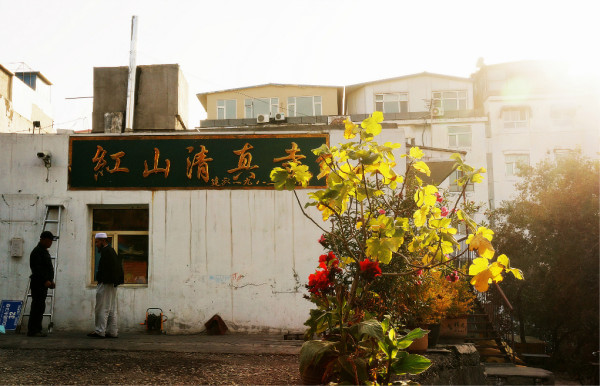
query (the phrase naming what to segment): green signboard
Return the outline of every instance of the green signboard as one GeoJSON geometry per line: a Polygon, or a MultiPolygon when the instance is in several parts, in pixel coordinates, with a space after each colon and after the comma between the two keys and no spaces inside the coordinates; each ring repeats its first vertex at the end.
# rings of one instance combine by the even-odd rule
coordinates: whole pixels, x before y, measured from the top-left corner
{"type": "Polygon", "coordinates": [[[329,142],[328,134],[282,135],[179,135],[130,135],[74,136],[70,138],[69,151],[69,189],[149,189],[153,190],[166,189],[273,189],[269,175],[273,168],[291,162],[298,162],[308,166],[313,175],[308,187],[322,186],[323,182],[316,179],[320,169],[311,150],[329,142]]]}

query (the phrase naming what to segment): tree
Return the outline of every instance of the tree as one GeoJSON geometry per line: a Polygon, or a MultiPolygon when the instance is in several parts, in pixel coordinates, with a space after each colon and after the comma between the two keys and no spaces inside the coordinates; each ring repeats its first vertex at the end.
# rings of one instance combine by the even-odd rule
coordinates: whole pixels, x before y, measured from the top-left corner
{"type": "Polygon", "coordinates": [[[517,195],[515,199],[503,202],[500,208],[493,212],[491,218],[496,224],[496,245],[511,256],[514,262],[522,268],[528,280],[519,282],[507,279],[504,287],[516,310],[519,319],[522,338],[527,334],[537,336],[546,341],[553,352],[553,363],[566,364],[572,369],[590,361],[592,352],[598,350],[599,308],[599,261],[599,161],[585,158],[579,152],[556,160],[547,159],[532,167],[523,166],[519,175],[523,178],[517,185],[517,195]]]}

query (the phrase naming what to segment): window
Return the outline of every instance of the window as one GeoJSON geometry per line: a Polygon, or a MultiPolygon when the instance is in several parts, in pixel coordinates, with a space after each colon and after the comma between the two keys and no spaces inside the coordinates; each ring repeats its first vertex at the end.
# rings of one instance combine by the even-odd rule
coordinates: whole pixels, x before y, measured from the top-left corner
{"type": "Polygon", "coordinates": [[[471,146],[471,126],[448,126],[448,137],[449,147],[467,147],[471,146]]]}
{"type": "Polygon", "coordinates": [[[504,123],[504,128],[510,129],[515,128],[527,128],[529,125],[529,112],[528,108],[523,107],[519,108],[515,108],[505,109],[502,114],[504,123]]]}
{"type": "Polygon", "coordinates": [[[33,73],[19,72],[15,72],[15,76],[21,80],[27,85],[34,90],[36,90],[36,86],[37,74],[33,73]]]}
{"type": "Polygon", "coordinates": [[[392,93],[388,94],[375,94],[375,110],[386,113],[403,113],[408,112],[408,96],[406,93],[402,94],[396,93],[392,93]]]}
{"type": "Polygon", "coordinates": [[[253,98],[251,99],[245,99],[245,118],[256,118],[260,114],[267,114],[273,116],[279,112],[279,98],[253,98]]]}
{"type": "Polygon", "coordinates": [[[125,284],[148,284],[148,254],[149,250],[148,229],[149,218],[147,209],[115,208],[93,208],[92,213],[92,233],[91,237],[92,243],[92,280],[95,281],[100,255],[94,245],[94,237],[96,233],[105,232],[109,237],[109,243],[116,251],[123,264],[125,284]]]}
{"type": "MultiPolygon", "coordinates": [[[[450,182],[449,187],[449,191],[452,192],[462,192],[463,188],[464,185],[459,185],[457,181],[457,180],[461,178],[464,174],[462,171],[455,170],[450,174],[449,178],[448,176],[450,182]]],[[[474,184],[472,183],[468,183],[465,191],[474,191],[474,184]]]]}
{"type": "Polygon", "coordinates": [[[446,111],[467,110],[467,91],[440,91],[438,92],[433,92],[433,107],[442,107],[446,111]]]}
{"type": "Polygon", "coordinates": [[[575,152],[571,149],[562,149],[556,148],[553,150],[554,154],[555,160],[562,160],[571,156],[575,152]]]}
{"type": "Polygon", "coordinates": [[[219,99],[217,102],[217,119],[236,119],[236,100],[223,100],[219,99]]]}
{"type": "Polygon", "coordinates": [[[529,165],[529,154],[506,154],[505,157],[505,164],[506,176],[516,176],[520,164],[521,165],[529,165]]]}
{"type": "Polygon", "coordinates": [[[553,122],[554,126],[561,127],[568,127],[572,126],[576,113],[576,108],[572,107],[553,106],[550,111],[550,115],[553,122]]]}
{"type": "Polygon", "coordinates": [[[317,116],[322,115],[322,100],[321,96],[305,96],[301,97],[289,97],[287,102],[288,106],[288,116],[317,116]]]}

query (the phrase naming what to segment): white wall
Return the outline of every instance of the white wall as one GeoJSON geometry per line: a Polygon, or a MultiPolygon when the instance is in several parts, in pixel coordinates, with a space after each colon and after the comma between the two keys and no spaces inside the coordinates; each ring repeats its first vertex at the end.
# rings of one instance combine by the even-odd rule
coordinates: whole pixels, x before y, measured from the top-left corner
{"type": "Polygon", "coordinates": [[[554,156],[554,150],[567,149],[581,149],[583,154],[593,158],[597,158],[600,150],[600,100],[598,95],[588,94],[578,95],[547,95],[529,96],[525,98],[491,97],[486,100],[485,107],[489,114],[491,133],[489,141],[489,150],[492,154],[494,170],[493,180],[495,201],[496,207],[500,205],[501,201],[510,199],[515,193],[514,184],[519,181],[518,177],[507,176],[505,170],[505,158],[506,154],[525,153],[530,154],[530,164],[534,165],[545,158],[554,156]],[[530,110],[529,128],[517,129],[505,129],[502,114],[502,107],[513,106],[528,106],[530,110]],[[571,123],[560,123],[552,119],[551,110],[557,106],[575,108],[575,114],[571,123]]]}
{"type": "MultiPolygon", "coordinates": [[[[141,330],[147,307],[161,307],[169,318],[166,326],[168,333],[191,333],[203,330],[205,321],[218,313],[232,330],[249,332],[303,330],[311,304],[303,296],[308,275],[316,269],[322,248],[317,241],[321,233],[301,212],[291,192],[265,190],[72,191],[67,190],[68,135],[0,134],[0,220],[0,299],[19,300],[23,298],[30,273],[29,254],[38,241],[45,204],[62,204],[65,208],[62,220],[54,322],[57,330],[93,330],[93,309],[95,302],[95,289],[91,284],[91,215],[89,205],[141,204],[149,207],[149,285],[119,287],[119,325],[122,330],[141,330]],[[23,257],[10,257],[9,242],[14,236],[26,240],[23,257]],[[52,165],[46,183],[46,170],[35,154],[42,150],[52,152],[52,165]]],[[[398,132],[390,133],[384,132],[381,143],[396,138],[401,143],[405,140],[398,132]]],[[[337,143],[342,137],[342,130],[331,134],[331,143],[337,143]]],[[[321,215],[311,206],[308,210],[317,222],[321,215]]],[[[308,190],[299,190],[299,197],[304,201],[308,190]]]]}
{"type": "Polygon", "coordinates": [[[12,111],[15,113],[12,119],[7,121],[7,128],[0,127],[0,131],[19,132],[32,129],[32,121],[39,120],[42,126],[46,128],[45,132],[51,131],[51,128],[46,126],[51,125],[52,120],[51,91],[51,87],[38,78],[36,82],[36,90],[34,90],[19,79],[18,77],[14,76],[12,82],[12,111]]]}
{"type": "Polygon", "coordinates": [[[419,75],[417,76],[404,78],[384,82],[370,83],[349,94],[347,98],[348,114],[371,114],[375,109],[375,94],[384,93],[408,93],[408,112],[429,111],[424,100],[431,100],[433,91],[456,91],[467,90],[467,110],[473,109],[473,86],[470,80],[461,81],[439,76],[425,75],[419,75]]]}

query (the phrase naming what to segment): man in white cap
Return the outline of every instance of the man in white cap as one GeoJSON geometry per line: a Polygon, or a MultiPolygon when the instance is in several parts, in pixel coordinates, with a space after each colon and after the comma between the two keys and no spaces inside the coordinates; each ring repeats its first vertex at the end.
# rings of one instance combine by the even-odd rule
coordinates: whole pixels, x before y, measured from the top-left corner
{"type": "Polygon", "coordinates": [[[124,283],[124,274],[121,262],[113,248],[108,243],[108,237],[106,233],[97,233],[95,236],[95,245],[101,256],[99,262],[96,274],[96,279],[97,283],[95,313],[95,330],[87,335],[91,338],[118,338],[117,311],[117,286],[124,283]]]}

